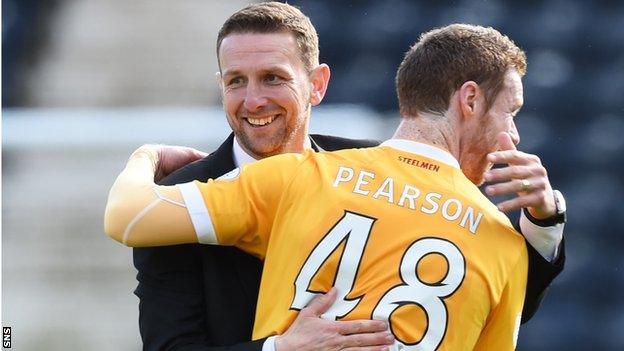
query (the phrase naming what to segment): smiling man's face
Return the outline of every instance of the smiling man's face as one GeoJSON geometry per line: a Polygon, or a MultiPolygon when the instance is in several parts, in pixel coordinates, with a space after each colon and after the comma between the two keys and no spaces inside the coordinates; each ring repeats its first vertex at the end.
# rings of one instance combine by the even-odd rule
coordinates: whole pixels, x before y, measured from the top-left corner
{"type": "Polygon", "coordinates": [[[224,38],[220,46],[219,57],[221,77],[220,82],[224,109],[229,123],[244,150],[257,159],[287,152],[302,152],[307,139],[313,86],[300,56],[296,40],[292,34],[285,32],[275,33],[250,33],[232,34],[224,38]]]}

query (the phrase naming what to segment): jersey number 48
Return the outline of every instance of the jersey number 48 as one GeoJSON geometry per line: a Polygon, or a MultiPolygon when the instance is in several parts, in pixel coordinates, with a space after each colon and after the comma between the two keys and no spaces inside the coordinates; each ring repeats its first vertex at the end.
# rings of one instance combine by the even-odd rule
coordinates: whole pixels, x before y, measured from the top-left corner
{"type": "MultiPolygon", "coordinates": [[[[390,288],[381,298],[374,309],[371,318],[379,320],[388,320],[392,330],[391,315],[397,308],[407,304],[414,304],[423,309],[427,317],[428,324],[425,333],[417,343],[404,342],[394,334],[401,349],[410,351],[435,350],[440,345],[446,333],[448,314],[444,300],[458,289],[463,281],[465,273],[465,259],[459,249],[452,243],[444,239],[433,237],[424,237],[413,242],[404,253],[399,268],[399,272],[403,283],[390,288]],[[438,254],[443,256],[448,263],[447,275],[439,282],[432,284],[423,282],[417,275],[417,263],[428,254],[438,254]]],[[[299,310],[303,308],[320,292],[309,291],[310,282],[324,263],[343,241],[346,241],[336,272],[334,285],[338,291],[338,297],[330,309],[322,317],[326,319],[335,320],[346,315],[356,307],[362,297],[350,299],[346,297],[351,293],[363,254],[374,223],[376,219],[346,210],[343,216],[315,247],[306,260],[295,281],[295,294],[291,308],[299,310]]]]}

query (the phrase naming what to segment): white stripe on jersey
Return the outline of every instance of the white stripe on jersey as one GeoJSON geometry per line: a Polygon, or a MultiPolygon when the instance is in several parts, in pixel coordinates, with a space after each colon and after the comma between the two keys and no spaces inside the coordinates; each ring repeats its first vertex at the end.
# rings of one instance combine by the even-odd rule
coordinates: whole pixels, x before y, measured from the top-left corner
{"type": "Polygon", "coordinates": [[[201,193],[197,186],[192,182],[177,185],[182,195],[195,230],[199,243],[204,244],[218,244],[218,243],[213,224],[201,193]]]}

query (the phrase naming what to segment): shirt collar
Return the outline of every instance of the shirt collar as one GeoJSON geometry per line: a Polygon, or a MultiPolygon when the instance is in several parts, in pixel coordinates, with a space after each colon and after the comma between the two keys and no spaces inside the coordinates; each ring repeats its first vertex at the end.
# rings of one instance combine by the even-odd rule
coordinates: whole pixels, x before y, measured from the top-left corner
{"type": "Polygon", "coordinates": [[[245,151],[240,145],[236,137],[234,137],[233,148],[233,153],[235,166],[240,168],[244,165],[252,163],[256,161],[256,159],[254,158],[245,151]]]}
{"type": "Polygon", "coordinates": [[[460,170],[459,162],[448,152],[442,149],[426,144],[414,141],[401,139],[391,139],[382,143],[381,146],[387,146],[396,149],[424,156],[431,159],[437,160],[460,170]]]}

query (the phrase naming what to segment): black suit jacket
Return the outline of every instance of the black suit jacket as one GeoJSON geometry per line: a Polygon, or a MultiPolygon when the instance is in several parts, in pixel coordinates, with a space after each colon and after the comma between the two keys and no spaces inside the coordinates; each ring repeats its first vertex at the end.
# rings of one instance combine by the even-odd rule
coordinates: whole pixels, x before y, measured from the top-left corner
{"type": "MultiPolygon", "coordinates": [[[[139,324],[145,350],[261,350],[264,339],[250,342],[262,267],[261,261],[233,247],[190,244],[164,247],[134,249],[134,264],[138,271],[137,278],[139,283],[135,291],[140,300],[139,309],[139,324]]],[[[233,134],[211,155],[181,168],[164,179],[161,184],[170,185],[218,177],[235,168],[233,157],[233,134]]],[[[527,321],[538,307],[546,288],[563,267],[564,257],[563,251],[555,264],[548,263],[528,244],[529,250],[529,276],[523,316],[527,321]]],[[[313,135],[311,139],[314,148],[330,151],[347,148],[376,146],[378,142],[370,140],[353,140],[335,137],[313,135]]]]}

